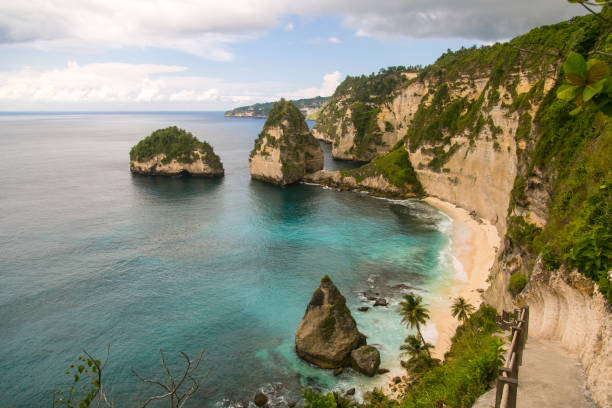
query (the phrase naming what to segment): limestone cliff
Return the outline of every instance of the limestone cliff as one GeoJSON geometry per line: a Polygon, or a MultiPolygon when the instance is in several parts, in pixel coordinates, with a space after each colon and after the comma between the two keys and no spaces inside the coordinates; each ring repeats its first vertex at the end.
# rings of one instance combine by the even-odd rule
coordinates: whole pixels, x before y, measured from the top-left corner
{"type": "Polygon", "coordinates": [[[292,102],[281,99],[271,110],[262,130],[255,142],[255,146],[251,152],[249,160],[249,167],[250,173],[253,178],[284,186],[299,181],[305,173],[317,171],[323,169],[323,152],[317,141],[310,132],[303,115],[292,102]]]}
{"type": "Polygon", "coordinates": [[[159,129],[133,147],[130,152],[130,171],[136,174],[174,176],[179,175],[187,175],[205,177],[218,177],[224,175],[224,168],[219,158],[208,143],[200,141],[190,133],[176,127],[171,127],[164,129],[159,129]]]}
{"type": "Polygon", "coordinates": [[[296,332],[295,341],[297,354],[302,358],[322,368],[335,368],[351,365],[351,351],[356,349],[366,344],[366,337],[358,331],[356,323],[346,305],[346,300],[328,276],[324,276],[320,285],[314,292],[296,332]]]}
{"type": "MultiPolygon", "coordinates": [[[[554,25],[538,28],[507,43],[446,53],[434,64],[419,71],[418,76],[396,85],[383,100],[356,105],[350,92],[335,94],[315,127],[319,132],[315,134],[330,141],[350,159],[369,157],[355,155],[360,143],[351,125],[355,107],[362,110],[366,107],[371,140],[382,140],[382,123],[390,132],[402,128],[397,136],[403,143],[415,172],[426,193],[455,204],[491,222],[504,238],[499,257],[491,271],[490,286],[484,295],[486,301],[501,310],[528,303],[533,308],[530,334],[561,340],[571,353],[580,353],[593,399],[601,406],[610,406],[612,373],[610,338],[612,283],[612,132],[610,118],[591,105],[576,116],[569,115],[576,105],[556,99],[556,91],[564,80],[562,65],[570,51],[602,59],[611,65],[612,27],[594,16],[584,16],[554,25]],[[513,289],[521,293],[514,297],[508,288],[514,273],[527,276],[527,286],[513,289]]],[[[347,175],[326,173],[321,175],[335,183],[347,175]]],[[[369,143],[371,156],[385,151],[369,143]]],[[[602,12],[612,19],[609,7],[602,12]]]]}
{"type": "MultiPolygon", "coordinates": [[[[403,136],[409,119],[409,113],[404,111],[406,96],[397,103],[395,96],[400,90],[413,83],[416,77],[415,68],[391,67],[369,76],[347,77],[337,89],[331,99],[322,109],[313,128],[313,135],[318,139],[332,144],[333,158],[367,162],[381,154],[388,153],[403,136]]],[[[411,94],[423,92],[424,86],[417,84],[411,88],[411,94]]],[[[409,95],[408,99],[415,98],[409,95]]]]}

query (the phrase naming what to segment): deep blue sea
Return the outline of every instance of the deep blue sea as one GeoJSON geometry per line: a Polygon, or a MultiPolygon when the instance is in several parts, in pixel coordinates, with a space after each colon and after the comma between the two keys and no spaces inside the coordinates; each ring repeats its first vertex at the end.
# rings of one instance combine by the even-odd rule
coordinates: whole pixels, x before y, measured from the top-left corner
{"type": "MultiPolygon", "coordinates": [[[[118,407],[130,407],[161,390],[137,381],[130,371],[131,366],[146,377],[162,379],[164,373],[159,363],[159,349],[163,348],[172,369],[182,368],[181,350],[194,357],[204,347],[203,373],[210,369],[209,378],[187,406],[194,407],[246,405],[260,388],[272,395],[272,405],[299,399],[300,387],[313,386],[323,390],[371,386],[375,381],[348,371],[338,377],[300,361],[294,351],[294,333],[312,293],[322,276],[328,273],[345,296],[361,331],[382,351],[383,367],[398,366],[398,347],[408,332],[400,323],[396,304],[406,290],[395,286],[404,283],[424,294],[454,273],[447,256],[449,218],[420,201],[389,201],[354,192],[341,192],[317,186],[299,185],[281,188],[249,179],[248,154],[265,121],[256,119],[226,118],[219,112],[166,113],[64,113],[0,114],[0,407],[49,407],[53,391],[71,384],[64,372],[84,348],[101,359],[110,344],[109,362],[105,372],[108,389],[118,407]],[[221,180],[132,176],[129,170],[129,148],[155,129],[176,125],[211,143],[225,165],[226,176],[221,180]],[[384,295],[393,304],[361,313],[356,308],[367,303],[361,291],[384,295]]],[[[352,164],[332,161],[326,144],[326,169],[348,168],[352,164]]]]}

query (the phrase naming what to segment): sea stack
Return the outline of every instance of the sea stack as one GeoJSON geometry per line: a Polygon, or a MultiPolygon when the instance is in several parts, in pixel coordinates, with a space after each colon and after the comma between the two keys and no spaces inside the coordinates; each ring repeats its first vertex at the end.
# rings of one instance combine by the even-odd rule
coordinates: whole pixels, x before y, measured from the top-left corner
{"type": "Polygon", "coordinates": [[[297,354],[305,360],[322,368],[335,368],[347,366],[359,366],[352,363],[351,352],[366,344],[366,336],[359,332],[355,321],[346,305],[346,300],[328,276],[326,275],[322,279],[319,287],[315,290],[307,307],[306,312],[297,329],[295,340],[297,354]]]}
{"type": "Polygon", "coordinates": [[[163,129],[158,129],[135,145],[130,152],[130,171],[136,174],[174,176],[181,175],[187,175],[203,177],[220,177],[224,175],[224,168],[219,156],[215,154],[212,147],[206,142],[200,141],[187,131],[174,126],[163,129]]]}
{"type": "Polygon", "coordinates": [[[323,169],[323,152],[319,144],[310,131],[303,115],[293,102],[280,99],[270,111],[262,131],[257,138],[249,159],[250,177],[283,186],[299,181],[307,173],[323,169]]]}

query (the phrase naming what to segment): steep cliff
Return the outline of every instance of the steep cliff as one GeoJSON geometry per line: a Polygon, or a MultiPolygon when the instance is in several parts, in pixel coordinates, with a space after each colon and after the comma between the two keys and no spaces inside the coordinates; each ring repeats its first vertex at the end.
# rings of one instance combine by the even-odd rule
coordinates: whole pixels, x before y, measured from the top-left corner
{"type": "Polygon", "coordinates": [[[219,157],[214,152],[211,146],[206,142],[201,142],[190,133],[176,127],[170,127],[157,130],[134,146],[130,152],[130,171],[137,174],[174,176],[179,175],[188,175],[204,177],[218,177],[224,175],[224,169],[219,157]]]}
{"type": "MultiPolygon", "coordinates": [[[[392,129],[404,128],[401,136],[413,168],[426,193],[458,205],[491,222],[504,238],[499,257],[491,271],[489,288],[484,295],[486,301],[500,309],[510,310],[517,305],[528,304],[532,307],[530,333],[560,340],[568,350],[581,356],[592,397],[601,406],[611,406],[612,352],[610,331],[612,291],[612,125],[602,106],[588,105],[576,116],[569,114],[577,105],[556,98],[556,93],[564,80],[563,63],[571,51],[602,60],[612,67],[612,26],[604,21],[612,19],[610,9],[604,6],[603,19],[591,15],[536,29],[507,43],[446,53],[432,65],[419,71],[418,76],[394,87],[382,103],[366,105],[378,117],[386,117],[392,129]],[[526,287],[519,284],[518,275],[526,276],[526,287]]],[[[317,129],[333,129],[322,134],[345,151],[355,151],[358,145],[342,135],[351,134],[347,111],[333,121],[317,123],[317,129]]],[[[340,95],[334,95],[327,108],[326,120],[333,117],[331,103],[342,106],[340,95]]]]}
{"type": "Polygon", "coordinates": [[[332,156],[338,159],[361,161],[366,162],[381,154],[387,153],[404,135],[406,121],[400,119],[407,115],[401,108],[396,112],[398,104],[394,102],[394,96],[403,87],[415,80],[417,68],[391,67],[380,71],[376,74],[358,77],[347,77],[336,90],[331,99],[322,109],[313,128],[313,134],[317,139],[332,143],[332,156]]]}
{"type": "Polygon", "coordinates": [[[262,131],[257,138],[249,159],[249,170],[253,178],[284,186],[299,181],[305,173],[317,171],[323,169],[323,152],[317,141],[310,132],[303,115],[292,102],[281,99],[270,111],[262,131]]]}

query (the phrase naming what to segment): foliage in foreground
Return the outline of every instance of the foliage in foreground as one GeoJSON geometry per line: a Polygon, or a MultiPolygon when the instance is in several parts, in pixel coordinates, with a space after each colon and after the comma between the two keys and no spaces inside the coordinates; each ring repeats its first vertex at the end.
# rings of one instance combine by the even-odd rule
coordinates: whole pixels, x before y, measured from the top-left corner
{"type": "Polygon", "coordinates": [[[434,368],[423,374],[418,383],[410,393],[406,395],[400,405],[403,408],[437,407],[443,404],[450,407],[470,407],[479,395],[486,391],[489,383],[497,374],[497,370],[502,363],[502,340],[492,335],[496,331],[495,320],[496,312],[492,307],[483,305],[458,328],[452,340],[451,349],[444,364],[434,368]]]}
{"type": "Polygon", "coordinates": [[[165,165],[174,159],[181,163],[190,163],[200,157],[193,152],[196,151],[202,153],[207,163],[213,168],[221,168],[222,166],[220,159],[214,152],[211,146],[206,142],[200,141],[189,132],[174,126],[163,129],[158,129],[135,145],[130,152],[130,160],[143,161],[147,161],[159,154],[163,154],[166,156],[162,161],[165,165]]]}

